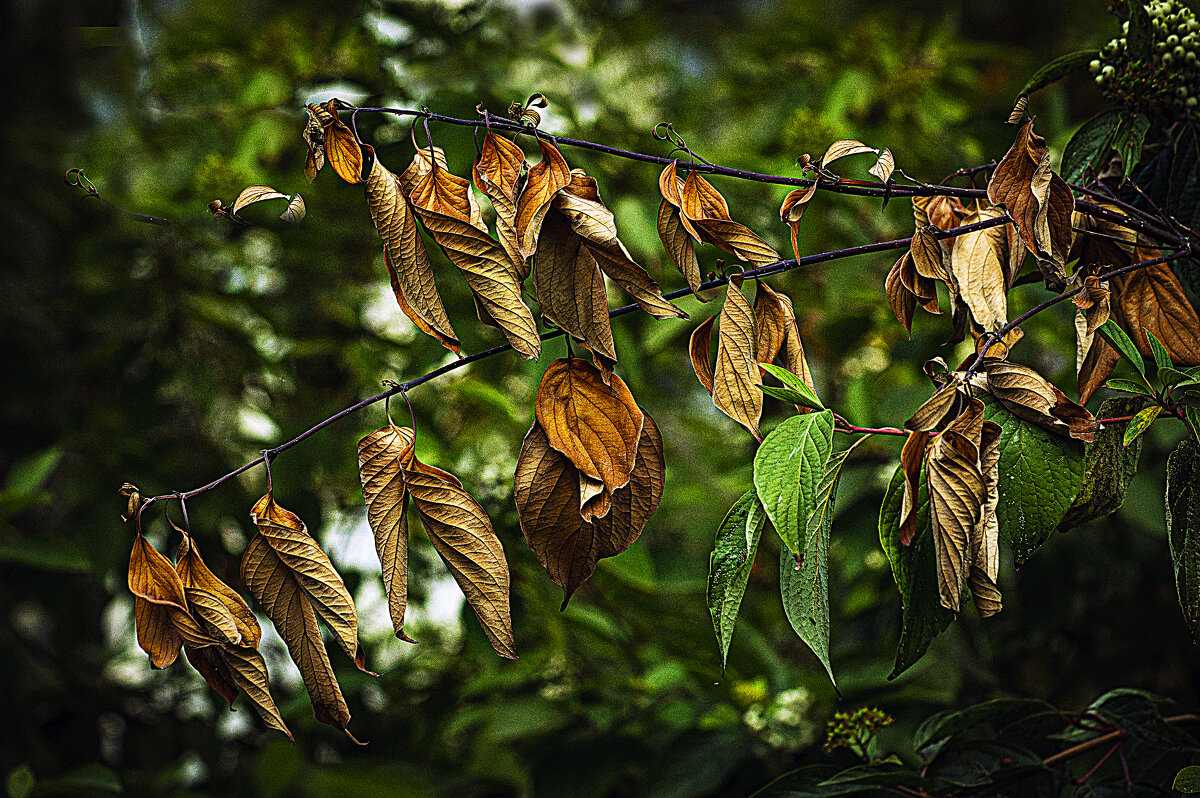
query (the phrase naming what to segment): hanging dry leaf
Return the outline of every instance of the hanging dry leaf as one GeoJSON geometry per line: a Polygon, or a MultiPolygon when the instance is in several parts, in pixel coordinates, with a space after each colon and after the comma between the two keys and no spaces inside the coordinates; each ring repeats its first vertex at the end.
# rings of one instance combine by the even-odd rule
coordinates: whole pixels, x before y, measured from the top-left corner
{"type": "MultiPolygon", "coordinates": [[[[315,118],[323,129],[324,160],[327,160],[339,177],[351,184],[361,183],[364,160],[360,143],[355,135],[347,125],[338,118],[337,100],[332,99],[323,105],[308,104],[310,120],[315,118]]],[[[309,174],[309,165],[313,165],[312,174],[313,178],[321,166],[311,152],[317,138],[309,133],[306,127],[306,140],[311,148],[305,174],[309,174]]]]}
{"type": "Polygon", "coordinates": [[[961,592],[967,580],[971,563],[971,548],[975,527],[981,522],[983,503],[988,496],[981,471],[978,441],[982,424],[983,407],[979,400],[973,399],[967,409],[936,438],[930,447],[927,463],[927,475],[940,604],[955,612],[960,610],[961,592]]]}
{"type": "Polygon", "coordinates": [[[518,193],[517,185],[524,163],[524,153],[515,143],[490,131],[484,138],[480,154],[473,167],[473,180],[477,188],[488,197],[496,213],[496,226],[497,238],[512,262],[520,267],[522,280],[528,276],[527,262],[521,253],[515,226],[518,193]]]}
{"type": "Polygon", "coordinates": [[[980,519],[972,531],[970,558],[971,565],[968,580],[973,600],[981,617],[990,617],[1002,609],[1002,597],[998,587],[999,559],[999,525],[996,511],[999,501],[999,472],[1001,427],[993,421],[983,421],[979,448],[980,458],[980,470],[983,478],[985,493],[980,519]]]}
{"type": "Polygon", "coordinates": [[[409,642],[413,642],[403,631],[404,617],[407,605],[408,541],[408,527],[406,517],[408,498],[403,475],[404,469],[412,467],[415,454],[415,435],[412,429],[397,427],[389,420],[388,424],[364,437],[358,444],[359,469],[369,524],[373,532],[390,614],[396,636],[409,642]]]}
{"type": "Polygon", "coordinates": [[[591,253],[601,270],[625,290],[644,311],[659,319],[674,318],[687,318],[687,314],[665,299],[659,287],[642,267],[637,264],[619,239],[613,215],[601,202],[596,181],[580,170],[573,170],[570,183],[554,196],[551,215],[558,213],[565,216],[574,232],[583,239],[583,244],[591,253]]]}
{"type": "Polygon", "coordinates": [[[679,191],[680,210],[698,236],[698,240],[712,244],[742,260],[757,266],[778,262],[780,255],[761,238],[745,226],[731,219],[727,204],[721,194],[697,172],[693,170],[688,175],[679,191]]]}
{"type": "Polygon", "coordinates": [[[907,430],[914,432],[928,432],[938,430],[945,424],[958,417],[967,400],[966,394],[956,382],[946,382],[922,405],[904,425],[907,430]]]}
{"type": "Polygon", "coordinates": [[[584,342],[597,355],[614,363],[617,358],[613,340],[604,280],[591,249],[585,246],[582,238],[574,232],[567,217],[557,212],[548,214],[543,224],[537,250],[532,259],[536,298],[542,315],[576,339],[584,342]]]}
{"type": "MultiPolygon", "coordinates": [[[[783,367],[800,378],[816,394],[816,387],[803,348],[799,333],[799,327],[791,300],[788,296],[776,292],[763,280],[758,280],[753,311],[754,328],[756,332],[755,353],[759,363],[771,363],[780,362],[783,367]]],[[[810,412],[811,408],[796,406],[800,413],[810,412]]],[[[760,378],[766,370],[759,366],[760,378]]]]}
{"type": "Polygon", "coordinates": [[[1084,441],[1091,440],[1098,428],[1094,417],[1084,408],[1070,400],[1059,390],[1033,369],[1022,365],[994,359],[984,359],[983,370],[987,377],[987,390],[1015,415],[1059,434],[1065,434],[1084,441]]]}
{"type": "Polygon", "coordinates": [[[711,345],[711,331],[718,317],[714,315],[704,320],[691,334],[689,342],[689,352],[693,371],[704,388],[711,398],[713,392],[714,379],[710,353],[711,345]]]}
{"type": "Polygon", "coordinates": [[[911,327],[917,303],[917,296],[905,286],[901,278],[902,263],[907,259],[911,264],[911,255],[907,250],[888,272],[885,283],[885,291],[889,306],[897,319],[904,327],[911,339],[911,327]]]}
{"type": "Polygon", "coordinates": [[[880,182],[888,182],[895,170],[895,165],[894,156],[888,148],[884,148],[879,151],[879,156],[876,162],[871,168],[869,172],[879,178],[880,182]]]}
{"type": "Polygon", "coordinates": [[[924,278],[943,281],[949,285],[953,281],[947,264],[949,257],[949,246],[934,235],[939,231],[931,223],[917,229],[913,235],[910,251],[917,274],[924,278]]]}
{"type": "Polygon", "coordinates": [[[183,583],[171,562],[151,545],[139,532],[135,540],[129,564],[128,585],[134,596],[135,623],[139,645],[148,655],[154,668],[166,668],[176,660],[181,646],[185,643],[199,647],[216,644],[217,640],[203,630],[189,612],[183,583]]]}
{"type": "Polygon", "coordinates": [[[652,419],[646,415],[637,451],[637,461],[628,485],[613,492],[611,510],[603,517],[585,521],[578,511],[582,500],[577,477],[581,475],[570,460],[552,447],[544,430],[536,420],[524,440],[516,471],[514,494],[522,530],[527,542],[551,577],[564,591],[563,609],[577,589],[594,571],[598,560],[621,553],[638,538],[661,499],[664,475],[661,437],[652,419]]]}
{"type": "Polygon", "coordinates": [[[1020,128],[1013,145],[996,167],[988,187],[988,197],[992,203],[1003,205],[1017,224],[1023,244],[1036,259],[1048,287],[1061,291],[1066,285],[1064,266],[1071,245],[1071,219],[1075,201],[1065,181],[1051,170],[1049,150],[1043,138],[1034,133],[1032,118],[1020,128]]]}
{"type": "Polygon", "coordinates": [[[700,241],[699,235],[682,214],[680,192],[683,182],[677,175],[674,161],[662,171],[659,180],[660,191],[662,195],[657,222],[659,236],[671,261],[684,277],[693,294],[702,302],[709,302],[715,295],[715,290],[699,291],[703,278],[695,251],[694,241],[700,241]]]}
{"type": "Polygon", "coordinates": [[[428,535],[479,619],[486,635],[499,655],[509,659],[517,659],[513,639],[509,592],[509,571],[502,547],[484,510],[459,484],[422,471],[404,470],[403,475],[405,485],[428,535]]]}
{"type": "Polygon", "coordinates": [[[415,213],[410,202],[401,189],[397,178],[375,157],[364,189],[372,219],[385,245],[385,262],[398,304],[420,330],[431,335],[456,354],[461,352],[460,346],[437,289],[432,268],[418,230],[415,213]]]}
{"type": "Polygon", "coordinates": [[[269,186],[257,185],[245,188],[239,195],[235,201],[231,212],[237,214],[241,209],[258,202],[275,199],[288,199],[287,195],[279,192],[269,186]]]}
{"type": "Polygon", "coordinates": [[[226,619],[218,624],[225,627],[232,626],[233,633],[227,642],[256,649],[261,639],[261,629],[256,617],[244,599],[235,591],[215,576],[205,563],[191,537],[176,527],[183,535],[177,554],[175,567],[190,601],[193,591],[200,591],[218,600],[213,611],[226,619]]]}
{"type": "MultiPolygon", "coordinates": [[[[1002,228],[987,228],[958,236],[947,261],[947,270],[952,277],[952,293],[960,295],[970,310],[972,318],[985,332],[992,332],[1007,323],[1007,293],[1009,281],[1004,264],[1007,260],[1006,238],[1002,228]]],[[[982,221],[1003,215],[996,209],[989,209],[969,217],[969,222],[982,221]]]]}
{"type": "Polygon", "coordinates": [[[834,161],[850,155],[865,153],[879,153],[876,149],[868,146],[859,141],[851,139],[844,139],[833,142],[820,160],[820,166],[823,168],[834,161]]]}
{"type": "Polygon", "coordinates": [[[904,546],[910,545],[916,533],[917,525],[917,493],[929,439],[927,432],[910,432],[902,449],[900,457],[900,465],[904,475],[904,486],[901,517],[899,528],[899,539],[904,546]]]}
{"type": "Polygon", "coordinates": [[[544,218],[555,195],[571,182],[571,170],[557,148],[539,138],[538,142],[543,159],[529,169],[526,184],[517,201],[514,224],[520,255],[527,260],[536,251],[538,238],[544,218]]]}
{"type": "MultiPolygon", "coordinates": [[[[1112,278],[1110,283],[1113,293],[1112,313],[1144,355],[1152,355],[1146,335],[1147,331],[1152,333],[1163,343],[1176,366],[1200,366],[1200,319],[1187,297],[1178,278],[1166,262],[1146,267],[1112,278]]],[[[1159,251],[1137,248],[1131,262],[1152,259],[1159,256],[1159,251]]]]}
{"type": "Polygon", "coordinates": [[[760,371],[756,349],[757,333],[755,327],[753,309],[740,290],[741,279],[730,279],[727,288],[725,301],[720,314],[716,363],[713,375],[712,401],[716,407],[743,426],[761,443],[762,438],[758,425],[764,396],[759,388],[760,371]]]}
{"type": "Polygon", "coordinates": [[[535,407],[537,420],[545,430],[551,446],[568,457],[577,469],[593,479],[602,481],[608,494],[627,484],[634,466],[636,452],[644,421],[644,415],[621,378],[613,374],[610,385],[605,383],[599,371],[581,358],[558,359],[549,365],[539,385],[535,407]]]}
{"type": "MultiPolygon", "coordinates": [[[[919,197],[915,196],[912,199],[915,226],[919,228],[931,224],[940,229],[945,230],[961,226],[966,218],[970,213],[959,198],[946,196],[919,197]]],[[[953,238],[945,239],[948,245],[952,246],[953,238]]]]}
{"type": "Polygon", "coordinates": [[[304,170],[307,180],[313,181],[325,163],[325,156],[324,151],[325,141],[324,130],[326,122],[331,120],[332,115],[322,107],[314,104],[307,104],[306,109],[307,118],[303,136],[308,150],[304,170]]]}
{"type": "Polygon", "coordinates": [[[520,270],[490,236],[478,215],[478,209],[473,201],[469,182],[452,174],[435,162],[416,183],[410,197],[426,229],[466,279],[482,311],[481,320],[495,322],[518,353],[527,359],[536,358],[540,352],[540,341],[534,319],[521,297],[520,270]]]}
{"type": "Polygon", "coordinates": [[[801,219],[817,189],[818,183],[814,180],[813,184],[807,188],[795,189],[785,196],[780,208],[780,220],[789,226],[791,233],[791,242],[794,254],[797,259],[801,258],[798,248],[798,236],[801,219]]]}

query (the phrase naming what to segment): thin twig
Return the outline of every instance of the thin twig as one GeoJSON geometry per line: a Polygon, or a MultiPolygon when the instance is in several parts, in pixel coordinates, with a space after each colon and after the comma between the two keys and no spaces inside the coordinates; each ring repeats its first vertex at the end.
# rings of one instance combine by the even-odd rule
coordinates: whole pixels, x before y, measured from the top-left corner
{"type": "MultiPolygon", "coordinates": [[[[1126,739],[1130,734],[1125,731],[1119,729],[1083,742],[1048,757],[1042,762],[1045,766],[1050,767],[1078,756],[1100,747],[1126,739]]],[[[1180,724],[1200,721],[1200,715],[1190,713],[1163,718],[1164,722],[1170,724],[1180,724]]]]}

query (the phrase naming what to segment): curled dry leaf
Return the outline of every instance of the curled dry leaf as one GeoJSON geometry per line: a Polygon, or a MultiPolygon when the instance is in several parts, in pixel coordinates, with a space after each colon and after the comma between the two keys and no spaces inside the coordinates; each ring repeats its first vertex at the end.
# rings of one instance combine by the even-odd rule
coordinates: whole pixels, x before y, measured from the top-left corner
{"type": "Polygon", "coordinates": [[[555,195],[571,182],[571,169],[557,148],[539,138],[538,141],[543,159],[529,169],[526,184],[517,201],[515,213],[514,228],[521,257],[527,259],[536,251],[538,238],[544,218],[555,195]]]}
{"type": "MultiPolygon", "coordinates": [[[[1110,285],[1113,291],[1112,313],[1144,355],[1152,355],[1146,333],[1153,333],[1167,350],[1176,365],[1189,366],[1200,365],[1200,319],[1187,297],[1178,278],[1167,263],[1160,263],[1111,278],[1110,285]]],[[[1159,251],[1137,248],[1131,262],[1153,259],[1160,256],[1159,251]]]]}
{"type": "Polygon", "coordinates": [[[917,303],[917,296],[905,286],[900,275],[902,265],[906,260],[911,264],[911,255],[907,250],[889,271],[885,281],[885,293],[890,307],[894,315],[903,326],[911,339],[911,327],[917,303]]]}
{"type": "Polygon", "coordinates": [[[922,405],[904,425],[906,429],[912,432],[929,432],[941,429],[946,424],[959,416],[967,402],[968,398],[960,385],[952,381],[947,381],[922,405]]]}
{"type": "MultiPolygon", "coordinates": [[[[780,362],[783,367],[800,378],[815,394],[816,388],[804,351],[799,332],[799,328],[792,302],[788,296],[776,292],[763,280],[758,280],[753,311],[755,335],[755,353],[758,363],[771,363],[780,362]]],[[[796,406],[800,413],[810,412],[810,408],[796,406]]],[[[760,377],[766,371],[759,366],[760,377]]]]}
{"type": "Polygon", "coordinates": [[[850,155],[866,153],[878,153],[879,151],[853,139],[844,139],[833,142],[820,160],[820,166],[823,168],[834,161],[850,155]]]}
{"type": "Polygon", "coordinates": [[[414,642],[402,631],[407,604],[408,542],[408,526],[406,516],[408,497],[403,475],[404,470],[412,467],[415,456],[415,434],[411,428],[398,427],[389,420],[388,424],[364,437],[358,444],[359,472],[366,504],[368,521],[373,533],[390,614],[396,636],[409,642],[414,642]]]}
{"type": "Polygon", "coordinates": [[[712,399],[715,406],[744,427],[758,440],[763,440],[758,425],[764,396],[759,388],[760,373],[756,348],[757,333],[755,327],[753,310],[740,288],[741,281],[736,278],[728,282],[725,301],[720,314],[716,363],[713,375],[712,399]]]}
{"type": "Polygon", "coordinates": [[[628,484],[612,493],[612,508],[606,515],[588,520],[580,516],[580,478],[586,478],[566,457],[551,446],[545,431],[536,420],[525,438],[517,464],[514,493],[522,530],[527,542],[551,577],[564,591],[563,609],[577,589],[594,571],[598,560],[621,553],[639,537],[661,498],[665,474],[661,436],[652,418],[645,414],[634,467],[628,484]]]}
{"type": "Polygon", "coordinates": [[[992,203],[1004,206],[1017,225],[1024,245],[1036,259],[1048,287],[1062,291],[1066,283],[1064,267],[1072,240],[1071,219],[1075,200],[1065,181],[1051,170],[1049,150],[1044,139],[1033,132],[1033,120],[1029,119],[1019,130],[1013,145],[997,166],[988,185],[988,197],[992,203]]]}
{"type": "Polygon", "coordinates": [[[129,563],[128,585],[134,596],[135,623],[139,645],[148,655],[154,668],[167,668],[177,659],[180,648],[184,643],[198,647],[217,644],[217,639],[205,631],[190,614],[183,583],[171,562],[151,545],[139,532],[135,540],[129,563]]]}
{"type": "Polygon", "coordinates": [[[927,463],[927,473],[940,602],[946,608],[956,612],[960,610],[961,592],[967,580],[971,563],[972,541],[976,525],[980,523],[987,494],[980,466],[979,440],[981,436],[983,413],[982,402],[973,398],[965,411],[947,427],[930,445],[927,463]]]}
{"type": "Polygon", "coordinates": [[[524,153],[515,143],[490,131],[484,138],[480,154],[473,166],[473,180],[475,185],[490,201],[496,213],[496,233],[501,245],[513,263],[520,267],[522,280],[528,276],[527,262],[521,253],[515,225],[518,193],[517,184],[524,165],[524,153]]]}
{"type": "Polygon", "coordinates": [[[899,530],[899,538],[902,545],[910,545],[917,531],[917,497],[921,473],[924,466],[924,460],[930,436],[925,432],[910,432],[902,449],[900,457],[900,466],[904,476],[904,485],[899,530]]]}
{"type": "MultiPolygon", "coordinates": [[[[554,361],[546,370],[538,389],[535,407],[537,421],[546,432],[550,446],[565,455],[580,472],[603,483],[604,490],[609,496],[629,482],[645,417],[624,382],[614,374],[609,385],[605,383],[599,370],[580,358],[567,358],[554,361]]],[[[589,517],[603,507],[579,508],[589,517]]]]}
{"type": "Polygon", "coordinates": [[[319,721],[345,731],[350,715],[331,666],[317,619],[319,613],[358,668],[363,669],[357,638],[357,615],[348,591],[325,554],[307,532],[305,525],[298,517],[277,505],[269,492],[259,500],[251,510],[251,516],[259,530],[248,546],[242,561],[242,577],[253,596],[263,608],[287,646],[289,654],[299,669],[312,703],[314,715],[319,721]]]}
{"type": "Polygon", "coordinates": [[[277,199],[288,199],[287,195],[279,192],[269,186],[261,185],[255,185],[244,188],[235,201],[231,212],[235,214],[249,205],[263,201],[277,199]]]}
{"type": "Polygon", "coordinates": [[[308,119],[304,137],[310,149],[304,170],[311,181],[327,159],[339,177],[351,184],[361,183],[364,160],[360,142],[348,126],[338,118],[337,99],[332,99],[323,104],[311,104],[307,105],[308,119]],[[323,157],[316,155],[318,144],[323,148],[323,157]],[[314,131],[318,125],[322,129],[319,135],[314,131]]]}
{"type": "Polygon", "coordinates": [[[930,223],[917,229],[913,235],[910,251],[916,272],[922,277],[933,280],[940,280],[948,284],[952,282],[951,272],[948,267],[949,247],[946,242],[939,240],[936,236],[938,229],[930,223]]]}
{"type": "Polygon", "coordinates": [[[1033,369],[1022,365],[994,359],[984,359],[983,370],[987,377],[987,390],[993,395],[1013,414],[1052,431],[1090,442],[1098,428],[1095,418],[1086,409],[1072,401],[1033,369]]]}
{"type": "Polygon", "coordinates": [[[1002,609],[1002,597],[998,587],[999,559],[999,525],[996,511],[999,503],[999,471],[1001,427],[993,421],[983,421],[979,446],[980,460],[980,470],[983,478],[985,493],[980,519],[972,531],[970,556],[971,564],[968,580],[973,600],[981,617],[990,617],[1002,609]]]}
{"type": "Polygon", "coordinates": [[[491,644],[501,657],[517,659],[513,640],[509,590],[509,571],[502,547],[485,511],[456,481],[452,482],[429,472],[427,467],[424,471],[404,470],[403,476],[406,487],[430,540],[449,569],[478,618],[491,644]]]}
{"type": "Polygon", "coordinates": [[[791,233],[791,243],[796,259],[800,258],[798,247],[798,237],[800,224],[802,217],[818,188],[818,183],[814,180],[813,184],[807,188],[795,189],[785,196],[780,208],[780,220],[789,226],[791,233]]]}
{"type": "Polygon", "coordinates": [[[879,151],[879,156],[876,162],[871,168],[869,172],[877,177],[883,182],[888,182],[895,170],[895,162],[894,157],[890,150],[886,147],[879,151]]]}
{"type": "Polygon", "coordinates": [[[401,308],[419,329],[435,338],[446,347],[457,354],[462,351],[437,289],[425,246],[419,234],[415,213],[410,201],[401,189],[398,178],[375,157],[365,188],[365,192],[372,219],[385,245],[385,261],[394,293],[401,308]]]}
{"type": "Polygon", "coordinates": [[[325,163],[325,156],[324,152],[325,140],[324,130],[326,122],[332,115],[322,107],[314,104],[310,104],[306,106],[307,117],[303,137],[307,147],[307,154],[304,170],[307,180],[313,181],[325,163]]]}
{"type": "MultiPolygon", "coordinates": [[[[519,268],[489,234],[481,218],[468,181],[454,175],[436,162],[436,155],[431,165],[415,182],[410,197],[426,229],[466,279],[476,299],[482,320],[498,325],[514,349],[527,359],[536,358],[540,352],[540,340],[532,314],[522,300],[519,268]]],[[[413,169],[418,173],[425,168],[414,161],[413,169]]]]}
{"type": "Polygon", "coordinates": [[[712,364],[710,353],[712,328],[717,319],[714,314],[700,323],[690,336],[689,345],[689,351],[692,367],[697,378],[710,396],[713,394],[714,380],[712,364]]]}
{"type": "Polygon", "coordinates": [[[657,222],[659,236],[671,261],[684,277],[693,294],[702,302],[709,302],[715,295],[715,290],[700,291],[699,287],[704,280],[695,251],[694,241],[700,240],[699,235],[686,217],[682,215],[680,192],[683,181],[677,176],[676,166],[673,161],[661,174],[659,180],[660,191],[662,195],[657,222]]]}
{"type": "Polygon", "coordinates": [[[616,357],[604,280],[593,252],[575,232],[566,216],[556,212],[550,212],[543,223],[532,267],[537,301],[541,312],[545,317],[577,340],[583,341],[598,356],[615,363],[616,357]]]}
{"type": "MultiPolygon", "coordinates": [[[[1007,273],[1007,236],[1002,228],[996,227],[967,233],[957,236],[946,263],[952,296],[961,296],[977,325],[985,331],[992,332],[1007,323],[1007,291],[1016,275],[1007,273]]],[[[967,223],[997,218],[1002,215],[1001,210],[990,208],[968,216],[967,223]]]]}

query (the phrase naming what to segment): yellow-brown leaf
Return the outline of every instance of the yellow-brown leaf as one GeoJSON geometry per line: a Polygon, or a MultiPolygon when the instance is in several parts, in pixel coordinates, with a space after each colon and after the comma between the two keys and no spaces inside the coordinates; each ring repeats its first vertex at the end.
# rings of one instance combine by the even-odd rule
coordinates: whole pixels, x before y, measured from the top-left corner
{"type": "Polygon", "coordinates": [[[412,429],[398,427],[389,420],[389,424],[365,436],[358,444],[359,470],[369,524],[373,533],[393,627],[397,637],[412,642],[403,630],[407,602],[408,532],[406,513],[408,499],[402,471],[412,466],[415,448],[415,436],[412,429]]]}
{"type": "Polygon", "coordinates": [[[571,170],[557,148],[539,138],[538,142],[542,152],[542,160],[529,169],[526,184],[517,202],[514,226],[521,256],[527,259],[533,255],[537,248],[537,241],[543,221],[552,200],[559,190],[571,183],[571,170]]]}
{"type": "Polygon", "coordinates": [[[763,394],[758,387],[760,383],[753,309],[735,282],[731,280],[727,286],[726,297],[719,320],[717,357],[713,377],[712,397],[715,406],[744,427],[758,440],[763,440],[757,424],[762,412],[763,394]]]}
{"type": "Polygon", "coordinates": [[[578,340],[584,341],[594,353],[615,362],[616,358],[604,280],[592,251],[573,230],[566,215],[552,210],[544,221],[537,251],[532,258],[532,270],[537,301],[541,312],[546,318],[578,340]]]}

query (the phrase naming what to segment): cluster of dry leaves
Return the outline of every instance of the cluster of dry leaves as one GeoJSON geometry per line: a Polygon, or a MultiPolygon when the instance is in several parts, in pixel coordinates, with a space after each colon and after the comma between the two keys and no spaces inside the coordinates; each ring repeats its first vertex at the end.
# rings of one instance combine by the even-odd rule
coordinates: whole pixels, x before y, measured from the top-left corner
{"type": "MultiPolygon", "coordinates": [[[[531,166],[516,142],[488,130],[469,180],[451,173],[441,148],[416,146],[412,162],[397,175],[339,117],[341,103],[308,106],[306,175],[312,180],[327,161],[345,182],[363,185],[398,305],[417,327],[457,354],[460,343],[441,300],[421,230],[441,249],[471,287],[480,321],[498,328],[525,359],[540,356],[539,325],[523,298],[523,284],[532,276],[539,315],[590,350],[595,364],[572,356],[549,363],[536,394],[534,421],[520,450],[513,491],[524,538],[568,600],[604,558],[621,553],[637,539],[660,502],[666,474],[660,430],[617,374],[605,277],[616,283],[655,318],[686,318],[624,247],[593,178],[569,166],[557,147],[530,127],[541,157],[531,166]],[[495,215],[493,238],[474,191],[488,198],[495,215]]],[[[918,485],[928,492],[940,603],[957,612],[966,586],[982,616],[1000,611],[998,501],[1001,426],[985,418],[985,396],[1019,418],[1064,436],[1090,441],[1098,426],[1092,415],[1031,368],[1007,361],[1021,330],[1008,328],[1007,297],[1029,252],[1052,290],[1077,285],[1079,387],[1083,402],[1104,382],[1119,356],[1095,331],[1111,317],[1143,347],[1152,331],[1178,365],[1200,364],[1199,321],[1169,266],[1149,267],[1103,282],[1103,272],[1158,255],[1127,227],[1075,212],[1071,190],[1050,167],[1048,149],[1029,121],[995,171],[985,199],[966,205],[954,197],[914,198],[915,235],[886,278],[886,296],[896,316],[910,330],[917,305],[938,314],[938,282],[949,294],[955,342],[974,334],[978,351],[953,372],[940,359],[925,366],[937,389],[910,420],[900,460],[905,482],[899,540],[909,546],[917,529],[918,485]],[[997,224],[947,237],[943,230],[992,220],[997,224]]],[[[515,659],[507,561],[487,514],[454,475],[416,459],[416,430],[394,424],[389,423],[362,439],[358,449],[361,481],[395,633],[405,641],[410,499],[432,544],[452,572],[498,655],[515,659]]],[[[176,661],[179,650],[228,701],[244,691],[267,725],[288,733],[269,691],[258,623],[246,602],[207,568],[186,530],[174,563],[145,541],[139,525],[129,570],[140,644],[158,668],[176,661]]],[[[354,605],[341,577],[299,518],[276,504],[269,488],[250,512],[257,530],[242,559],[242,581],[283,639],[300,670],[318,720],[345,730],[350,717],[323,641],[320,620],[358,668],[365,671],[354,605]]],[[[817,408],[831,440],[833,419],[817,399],[791,300],[759,280],[752,304],[736,275],[727,281],[722,309],[695,328],[690,339],[691,366],[715,405],[759,440],[764,393],[794,404],[801,415],[817,408]],[[762,385],[767,372],[784,379],[785,388],[762,385]]],[[[753,266],[781,259],[761,237],[731,217],[724,197],[693,168],[682,178],[673,162],[660,174],[659,236],[668,255],[698,299],[709,301],[694,244],[706,242],[753,266]]],[[[875,153],[872,174],[889,183],[896,168],[891,152],[842,139],[806,169],[828,178],[827,164],[847,155],[875,153]]],[[[836,477],[847,452],[824,452],[830,472],[805,476],[825,497],[816,522],[828,526],[836,477]]],[[[263,200],[290,199],[285,216],[303,216],[303,199],[252,185],[228,213],[263,200]]],[[[818,188],[815,184],[788,194],[779,213],[793,233],[818,188]]],[[[130,513],[140,519],[137,491],[129,485],[130,513]]]]}

